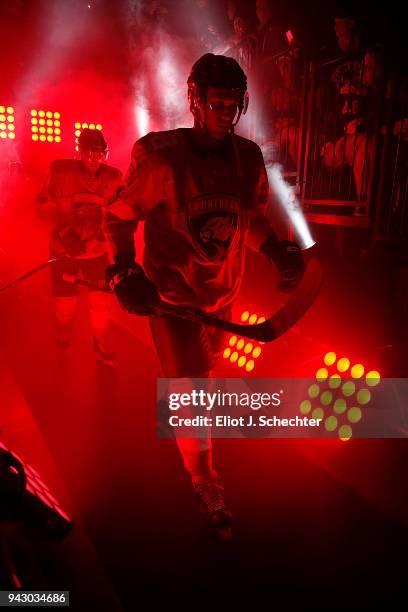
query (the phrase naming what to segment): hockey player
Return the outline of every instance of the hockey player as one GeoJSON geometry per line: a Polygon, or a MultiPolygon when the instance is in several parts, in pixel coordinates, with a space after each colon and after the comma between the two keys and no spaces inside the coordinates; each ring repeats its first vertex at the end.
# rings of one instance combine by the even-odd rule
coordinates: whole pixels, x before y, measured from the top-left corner
{"type": "MultiPolygon", "coordinates": [[[[101,131],[94,129],[84,128],[78,138],[79,159],[68,159],[56,160],[51,163],[50,174],[46,184],[37,198],[39,212],[51,213],[55,224],[50,237],[49,248],[50,257],[59,259],[50,267],[52,292],[55,298],[58,344],[61,349],[66,349],[69,345],[72,322],[77,302],[77,286],[65,280],[64,275],[78,276],[79,272],[84,279],[96,284],[105,280],[105,270],[109,262],[107,251],[108,244],[102,230],[103,208],[121,184],[122,176],[119,170],[104,163],[108,153],[107,143],[101,131]]],[[[106,332],[110,317],[109,313],[111,301],[109,294],[90,289],[88,296],[94,340],[94,347],[98,357],[108,362],[113,361],[113,355],[106,343],[106,332]]]]}
{"type": "MultiPolygon", "coordinates": [[[[106,211],[106,230],[113,244],[114,264],[107,269],[107,277],[123,307],[150,316],[158,298],[177,305],[196,308],[219,317],[230,319],[232,304],[239,291],[244,262],[245,245],[263,253],[277,264],[283,279],[282,288],[291,291],[298,283],[303,273],[303,261],[299,246],[287,241],[279,242],[264,212],[268,201],[268,182],[261,151],[254,142],[234,135],[234,128],[247,104],[247,78],[233,58],[207,53],[195,63],[188,79],[188,97],[195,127],[147,134],[134,145],[123,191],[106,211]],[[139,220],[145,220],[145,250],[143,268],[135,262],[133,233],[139,220]]],[[[208,378],[222,346],[223,333],[198,323],[169,316],[154,316],[150,317],[151,331],[165,377],[178,379],[173,383],[180,390],[184,381],[195,377],[208,378]]],[[[198,439],[176,439],[185,465],[192,478],[193,485],[210,524],[218,528],[228,527],[232,516],[225,504],[219,478],[212,465],[210,437],[198,439]]]]}

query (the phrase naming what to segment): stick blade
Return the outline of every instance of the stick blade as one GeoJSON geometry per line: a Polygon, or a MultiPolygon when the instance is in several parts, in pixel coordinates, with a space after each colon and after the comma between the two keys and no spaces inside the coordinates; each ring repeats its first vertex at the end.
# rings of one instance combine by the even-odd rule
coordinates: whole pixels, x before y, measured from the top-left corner
{"type": "Polygon", "coordinates": [[[306,313],[314,301],[321,287],[323,278],[321,264],[317,258],[312,258],[309,262],[302,279],[296,291],[292,294],[284,305],[269,319],[263,323],[258,325],[252,326],[251,333],[251,338],[264,342],[269,342],[275,340],[295,325],[306,313]]]}

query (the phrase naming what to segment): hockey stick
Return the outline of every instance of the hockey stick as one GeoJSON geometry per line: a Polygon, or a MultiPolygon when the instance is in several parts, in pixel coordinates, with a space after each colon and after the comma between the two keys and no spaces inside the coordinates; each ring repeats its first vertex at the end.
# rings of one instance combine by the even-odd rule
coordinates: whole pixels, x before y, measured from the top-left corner
{"type": "MultiPolygon", "coordinates": [[[[153,313],[159,315],[166,314],[190,320],[221,329],[232,334],[263,342],[269,342],[275,340],[296,324],[308,310],[318,293],[322,283],[322,271],[320,263],[317,258],[311,258],[299,286],[282,307],[273,315],[263,323],[252,325],[241,324],[223,320],[197,310],[176,306],[162,301],[155,309],[153,313]]],[[[95,284],[64,273],[63,278],[68,282],[107,292],[112,292],[105,283],[95,284]]]]}
{"type": "Polygon", "coordinates": [[[33,268],[19,277],[18,277],[9,283],[1,287],[0,288],[0,293],[8,289],[12,288],[21,282],[25,280],[31,276],[45,268],[49,265],[54,263],[58,261],[55,257],[44,262],[33,268]]]}

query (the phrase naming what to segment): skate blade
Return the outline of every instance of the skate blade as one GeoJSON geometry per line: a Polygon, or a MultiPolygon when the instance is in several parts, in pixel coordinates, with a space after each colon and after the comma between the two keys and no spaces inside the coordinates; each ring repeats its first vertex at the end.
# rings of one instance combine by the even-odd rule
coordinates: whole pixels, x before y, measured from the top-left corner
{"type": "Polygon", "coordinates": [[[231,527],[226,527],[224,528],[216,528],[215,530],[219,537],[224,540],[232,540],[233,536],[232,529],[231,527]]]}
{"type": "Polygon", "coordinates": [[[95,351],[97,361],[100,363],[104,364],[111,367],[114,367],[115,363],[115,355],[113,354],[103,354],[97,351],[95,351]]]}

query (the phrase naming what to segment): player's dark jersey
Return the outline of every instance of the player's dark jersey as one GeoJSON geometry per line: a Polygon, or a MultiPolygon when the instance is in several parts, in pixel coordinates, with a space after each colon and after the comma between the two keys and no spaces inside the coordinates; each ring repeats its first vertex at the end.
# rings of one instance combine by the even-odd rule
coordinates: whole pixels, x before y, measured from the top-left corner
{"type": "Polygon", "coordinates": [[[238,136],[227,138],[217,150],[210,151],[198,145],[194,129],[179,129],[148,134],[134,145],[130,167],[125,180],[125,188],[109,209],[110,213],[122,219],[145,220],[145,243],[144,268],[164,299],[176,304],[192,306],[211,312],[223,308],[233,300],[239,289],[243,268],[245,242],[256,249],[271,232],[269,222],[259,216],[265,212],[268,195],[268,183],[262,154],[257,144],[238,136]]]}
{"type": "MultiPolygon", "coordinates": [[[[66,224],[72,226],[86,245],[86,251],[78,257],[86,258],[99,256],[107,251],[107,243],[102,230],[103,210],[108,200],[113,196],[122,182],[122,175],[120,170],[102,163],[95,176],[87,172],[85,167],[79,160],[71,159],[57,160],[51,163],[50,175],[45,186],[40,193],[39,201],[44,203],[49,199],[55,206],[57,224],[66,224]]],[[[61,245],[55,239],[51,238],[50,247],[55,254],[62,254],[64,251],[61,245]]]]}

